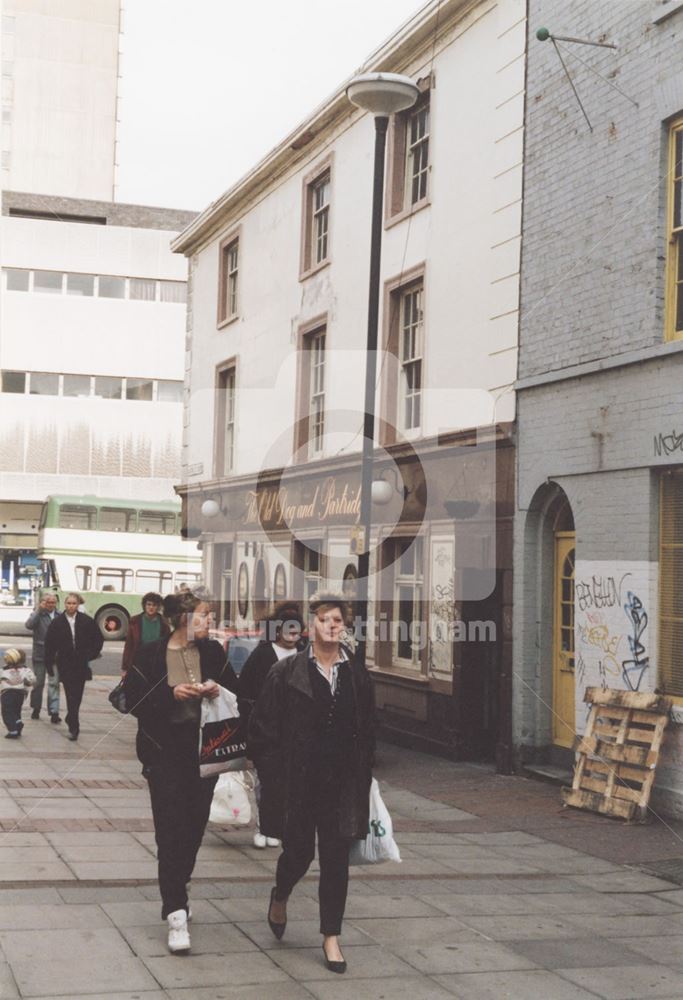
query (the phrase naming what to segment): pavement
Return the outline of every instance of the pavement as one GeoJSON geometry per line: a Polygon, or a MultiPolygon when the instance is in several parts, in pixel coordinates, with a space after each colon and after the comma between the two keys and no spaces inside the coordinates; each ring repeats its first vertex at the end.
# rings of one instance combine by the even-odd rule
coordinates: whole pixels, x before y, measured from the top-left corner
{"type": "Polygon", "coordinates": [[[345,977],[329,973],[323,966],[317,920],[316,879],[313,873],[298,886],[290,902],[286,935],[278,943],[264,921],[278,851],[253,849],[251,829],[208,828],[192,882],[192,954],[169,956],[160,915],[152,825],[147,792],[134,751],[135,721],[115,714],[105,698],[113,679],[98,676],[86,688],[79,743],[67,742],[65,727],[26,718],[23,738],[0,744],[0,996],[126,1000],[356,1000],[557,1000],[683,998],[683,888],[642,868],[683,857],[683,826],[654,817],[648,825],[633,825],[561,807],[558,788],[523,777],[498,775],[487,765],[449,762],[384,744],[380,747],[377,772],[403,857],[402,863],[353,868],[342,941],[349,968],[345,977]]]}

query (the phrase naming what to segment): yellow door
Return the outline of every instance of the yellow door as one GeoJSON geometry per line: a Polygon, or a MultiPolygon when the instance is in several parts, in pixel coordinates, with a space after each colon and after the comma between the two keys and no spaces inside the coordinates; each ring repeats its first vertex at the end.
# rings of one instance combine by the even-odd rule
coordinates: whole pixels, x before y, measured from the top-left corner
{"type": "Polygon", "coordinates": [[[553,718],[552,732],[554,744],[563,747],[573,747],[575,728],[574,615],[574,588],[575,532],[555,532],[555,563],[553,653],[553,696],[552,700],[553,718]]]}

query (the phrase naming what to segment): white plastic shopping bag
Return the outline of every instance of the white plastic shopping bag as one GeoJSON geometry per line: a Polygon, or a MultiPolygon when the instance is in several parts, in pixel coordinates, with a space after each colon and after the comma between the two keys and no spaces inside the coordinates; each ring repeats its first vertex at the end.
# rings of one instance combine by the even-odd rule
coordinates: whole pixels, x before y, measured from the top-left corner
{"type": "Polygon", "coordinates": [[[199,751],[200,775],[206,777],[228,771],[241,771],[246,769],[246,737],[245,726],[239,716],[236,695],[220,686],[218,696],[212,699],[206,698],[202,699],[199,751]]]}
{"type": "Polygon", "coordinates": [[[249,799],[246,772],[226,772],[219,775],[214,792],[209,817],[209,821],[225,826],[247,826],[251,820],[251,807],[249,799]]]}
{"type": "Polygon", "coordinates": [[[371,783],[370,794],[369,829],[366,839],[353,841],[350,852],[349,861],[350,865],[357,865],[379,863],[389,861],[401,862],[399,849],[393,837],[393,826],[391,817],[381,797],[377,780],[373,778],[371,783]]]}

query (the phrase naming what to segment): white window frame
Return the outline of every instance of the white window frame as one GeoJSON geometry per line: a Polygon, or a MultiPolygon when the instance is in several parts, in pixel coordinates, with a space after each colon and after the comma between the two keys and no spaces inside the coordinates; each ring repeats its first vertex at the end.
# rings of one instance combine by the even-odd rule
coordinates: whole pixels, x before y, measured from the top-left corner
{"type": "Polygon", "coordinates": [[[423,422],[422,405],[424,325],[424,285],[421,283],[401,292],[400,299],[399,330],[399,365],[398,424],[401,431],[407,434],[419,433],[423,422]]]}

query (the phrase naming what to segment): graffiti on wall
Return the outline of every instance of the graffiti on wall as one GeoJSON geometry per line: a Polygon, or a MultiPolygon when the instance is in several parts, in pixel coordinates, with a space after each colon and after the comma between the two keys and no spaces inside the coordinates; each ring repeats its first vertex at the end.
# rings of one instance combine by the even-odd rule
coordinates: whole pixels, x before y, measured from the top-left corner
{"type": "Polygon", "coordinates": [[[584,726],[583,696],[586,687],[617,688],[635,691],[652,690],[656,684],[651,667],[655,640],[654,634],[656,582],[655,563],[617,563],[577,561],[575,583],[576,696],[577,728],[584,726]]]}
{"type": "Polygon", "coordinates": [[[654,437],[654,454],[658,457],[665,456],[669,456],[677,452],[683,453],[683,432],[679,433],[672,430],[671,434],[664,434],[660,433],[654,437]]]}

